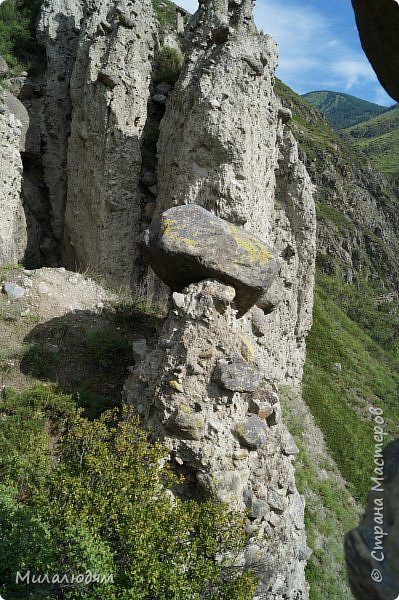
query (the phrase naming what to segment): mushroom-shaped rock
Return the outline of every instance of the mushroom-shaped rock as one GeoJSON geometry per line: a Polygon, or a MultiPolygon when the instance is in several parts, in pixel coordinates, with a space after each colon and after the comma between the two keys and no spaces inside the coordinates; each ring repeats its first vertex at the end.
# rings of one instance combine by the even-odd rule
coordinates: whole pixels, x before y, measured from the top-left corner
{"type": "Polygon", "coordinates": [[[156,219],[146,231],[139,238],[138,245],[145,258],[160,278],[174,291],[180,291],[190,284],[209,278],[213,278],[234,287],[236,291],[236,304],[239,317],[246,313],[266,291],[274,279],[277,271],[277,263],[269,246],[256,236],[214,215],[198,205],[190,204],[169,209],[156,219]]]}
{"type": "Polygon", "coordinates": [[[228,360],[222,359],[218,361],[213,374],[213,379],[218,386],[226,390],[237,392],[252,392],[256,390],[259,384],[261,377],[260,373],[248,365],[246,362],[240,355],[237,354],[228,360]]]}

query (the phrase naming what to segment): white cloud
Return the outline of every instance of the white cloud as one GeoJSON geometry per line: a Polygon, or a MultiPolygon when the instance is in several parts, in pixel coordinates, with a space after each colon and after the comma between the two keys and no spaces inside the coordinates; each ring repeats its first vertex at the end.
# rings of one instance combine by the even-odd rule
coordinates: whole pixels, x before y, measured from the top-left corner
{"type": "Polygon", "coordinates": [[[337,84],[338,89],[351,90],[357,84],[365,84],[375,80],[375,75],[364,55],[348,46],[342,38],[338,37],[337,24],[331,19],[327,19],[324,15],[313,8],[307,7],[291,1],[282,4],[280,0],[268,0],[259,3],[255,11],[256,19],[260,27],[275,37],[279,45],[280,51],[280,66],[279,73],[282,79],[299,91],[329,87],[332,81],[337,84]]]}
{"type": "MultiPolygon", "coordinates": [[[[280,56],[278,74],[281,79],[299,93],[315,90],[329,89],[337,91],[345,91],[374,101],[378,98],[380,103],[390,106],[393,102],[382,89],[368,61],[357,42],[357,33],[353,27],[353,32],[347,33],[352,24],[339,22],[339,10],[336,18],[327,17],[322,8],[316,9],[303,3],[302,0],[258,0],[255,9],[255,19],[258,27],[268,34],[272,35],[278,43],[280,56]],[[350,37],[353,33],[353,45],[350,37]]],[[[197,0],[178,0],[179,5],[194,13],[198,6],[197,0]]]]}

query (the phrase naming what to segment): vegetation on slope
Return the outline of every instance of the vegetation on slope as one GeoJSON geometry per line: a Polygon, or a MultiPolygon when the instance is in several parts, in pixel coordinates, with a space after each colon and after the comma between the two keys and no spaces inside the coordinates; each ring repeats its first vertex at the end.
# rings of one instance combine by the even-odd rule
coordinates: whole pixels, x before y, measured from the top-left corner
{"type": "Polygon", "coordinates": [[[344,129],[343,135],[351,140],[353,144],[367,155],[373,165],[379,170],[395,177],[399,176],[399,108],[396,104],[396,106],[380,115],[352,127],[344,129]]]}
{"type": "Polygon", "coordinates": [[[325,445],[321,431],[317,427],[298,390],[285,388],[280,391],[284,414],[284,421],[295,438],[299,451],[296,461],[296,481],[299,492],[305,497],[305,521],[308,545],[312,548],[313,552],[307,564],[306,575],[310,588],[310,599],[315,600],[347,600],[351,595],[347,580],[344,557],[343,539],[346,532],[354,528],[359,520],[358,510],[347,486],[325,445]]]}
{"type": "Polygon", "coordinates": [[[134,598],[138,600],[194,599],[205,598],[246,600],[255,590],[257,580],[249,573],[243,574],[214,557],[221,552],[235,557],[245,542],[244,516],[228,512],[226,507],[211,501],[200,504],[194,501],[171,500],[169,488],[178,481],[167,465],[168,451],[160,444],[150,444],[137,419],[126,411],[121,416],[117,411],[105,412],[99,419],[87,420],[74,406],[72,399],[51,387],[37,387],[18,394],[9,389],[2,392],[0,414],[0,592],[8,598],[91,600],[100,597],[115,600],[134,598]],[[49,580],[16,582],[17,571],[23,577],[29,571],[32,576],[48,574],[49,580]]]}
{"type": "Polygon", "coordinates": [[[373,421],[369,411],[370,406],[383,407],[386,423],[387,440],[397,436],[397,401],[399,389],[399,309],[396,292],[398,281],[397,235],[398,227],[398,196],[394,186],[371,168],[367,157],[351,141],[334,132],[321,114],[278,80],[277,92],[285,106],[289,106],[294,114],[289,126],[300,144],[300,153],[317,187],[316,198],[318,233],[317,285],[315,297],[314,325],[308,338],[304,380],[304,399],[324,437],[327,451],[348,484],[344,487],[338,485],[332,469],[315,458],[311,442],[306,443],[309,423],[304,424],[305,414],[297,418],[297,405],[290,400],[285,403],[286,421],[293,433],[300,449],[297,473],[298,486],[308,501],[305,515],[309,544],[314,552],[308,564],[307,577],[310,584],[312,600],[331,598],[341,600],[350,596],[344,584],[343,534],[357,524],[359,519],[352,497],[363,507],[373,474],[373,421]],[[367,196],[374,198],[377,216],[375,221],[362,211],[362,202],[369,206],[367,196]]]}
{"type": "Polygon", "coordinates": [[[20,2],[16,0],[6,0],[0,6],[0,54],[7,62],[12,70],[16,73],[26,70],[31,70],[37,68],[42,58],[42,51],[36,39],[36,23],[40,8],[43,0],[24,0],[20,2]]]}
{"type": "Polygon", "coordinates": [[[355,125],[387,111],[386,107],[366,101],[350,95],[339,92],[325,91],[316,91],[307,93],[302,96],[313,106],[321,111],[335,129],[341,129],[355,125]]]}
{"type": "Polygon", "coordinates": [[[373,422],[369,412],[370,407],[377,406],[384,409],[387,435],[393,437],[397,430],[397,400],[399,389],[399,373],[394,368],[394,362],[387,352],[372,339],[359,325],[352,321],[325,290],[326,286],[322,275],[315,296],[314,324],[308,339],[308,356],[305,370],[304,385],[304,397],[324,435],[328,446],[355,498],[365,503],[370,484],[373,460],[373,422]]]}
{"type": "MultiPolygon", "coordinates": [[[[176,29],[176,4],[169,0],[152,0],[153,5],[156,17],[160,25],[161,32],[169,29],[176,29]]],[[[186,19],[187,21],[190,17],[189,13],[187,13],[186,19]]]]}

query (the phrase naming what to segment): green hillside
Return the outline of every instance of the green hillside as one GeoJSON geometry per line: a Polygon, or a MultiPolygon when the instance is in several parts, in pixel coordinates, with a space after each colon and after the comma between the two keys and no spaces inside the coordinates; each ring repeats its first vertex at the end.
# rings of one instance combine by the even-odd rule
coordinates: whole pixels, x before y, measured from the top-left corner
{"type": "Polygon", "coordinates": [[[399,176],[399,105],[396,106],[381,114],[369,120],[344,130],[343,134],[349,137],[354,144],[367,155],[371,162],[380,170],[390,175],[399,176]]]}
{"type": "Polygon", "coordinates": [[[399,389],[399,312],[396,293],[399,270],[398,252],[399,212],[398,191],[369,164],[367,157],[350,139],[345,139],[333,130],[322,114],[278,80],[276,90],[283,105],[291,109],[294,114],[289,126],[300,145],[300,152],[316,188],[315,196],[318,222],[317,284],[315,292],[314,323],[307,341],[307,355],[303,385],[304,400],[317,425],[322,431],[328,452],[346,482],[345,489],[339,491],[330,468],[327,477],[322,476],[310,442],[306,450],[303,442],[306,432],[290,414],[292,401],[286,402],[287,422],[301,450],[297,472],[298,486],[307,499],[306,520],[308,542],[314,552],[308,564],[307,572],[311,600],[341,600],[351,597],[346,585],[343,552],[343,533],[360,520],[350,499],[355,498],[359,507],[364,507],[369,486],[372,457],[372,422],[369,415],[370,406],[383,407],[387,431],[391,439],[397,435],[397,400],[399,389]],[[376,206],[372,215],[368,213],[374,202],[376,206]]]}
{"type": "Polygon", "coordinates": [[[315,91],[302,95],[313,106],[322,112],[332,125],[334,129],[340,129],[352,126],[385,112],[387,108],[358,98],[347,94],[328,91],[315,91]]]}

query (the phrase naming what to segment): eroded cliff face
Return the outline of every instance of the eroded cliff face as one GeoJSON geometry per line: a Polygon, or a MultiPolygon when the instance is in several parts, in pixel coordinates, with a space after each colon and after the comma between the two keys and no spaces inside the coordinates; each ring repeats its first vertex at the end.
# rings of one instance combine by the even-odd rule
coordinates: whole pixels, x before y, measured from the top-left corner
{"type": "Polygon", "coordinates": [[[23,142],[23,125],[8,107],[3,94],[0,98],[0,182],[1,186],[0,201],[0,264],[15,263],[23,259],[26,246],[26,225],[21,196],[22,174],[22,162],[20,154],[20,149],[23,142]]]}
{"type": "Polygon", "coordinates": [[[273,90],[275,69],[277,62],[277,48],[272,38],[257,33],[252,17],[252,3],[245,1],[232,5],[214,0],[202,4],[187,29],[187,54],[183,71],[169,102],[162,122],[158,150],[159,155],[157,213],[177,204],[197,203],[219,216],[255,233],[276,248],[280,259],[280,274],[272,289],[252,314],[255,334],[263,351],[263,367],[275,380],[297,384],[301,381],[305,347],[305,336],[311,324],[315,245],[315,218],[311,181],[299,160],[294,139],[284,132],[283,122],[290,116],[279,104],[273,90]]]}
{"type": "MultiPolygon", "coordinates": [[[[212,280],[194,284],[173,295],[173,305],[156,346],[135,369],[126,384],[126,399],[137,408],[150,431],[169,446],[176,468],[187,476],[187,485],[177,492],[187,497],[215,496],[239,508],[249,508],[248,532],[253,532],[246,553],[238,561],[240,565],[254,568],[260,579],[258,599],[308,598],[304,569],[309,554],[304,529],[304,503],[295,486],[292,458],[298,449],[281,421],[281,409],[276,391],[279,384],[300,385],[305,354],[305,338],[311,324],[315,250],[315,212],[310,179],[298,156],[297,143],[283,125],[291,115],[277,101],[273,89],[278,50],[270,37],[257,34],[252,18],[252,3],[245,1],[232,4],[211,0],[202,4],[186,30],[186,57],[181,76],[166,106],[158,144],[158,193],[155,216],[175,205],[195,203],[231,223],[253,232],[272,246],[280,264],[274,284],[254,308],[238,319],[234,306],[235,289],[212,280]]],[[[147,279],[155,297],[165,292],[151,274],[147,279]]]]}
{"type": "MultiPolygon", "coordinates": [[[[149,0],[130,2],[57,0],[44,5],[40,27],[48,58],[42,121],[43,171],[51,208],[53,234],[67,267],[102,274],[113,287],[135,288],[142,272],[136,240],[145,223],[143,179],[156,197],[155,216],[175,205],[197,203],[224,220],[252,232],[273,248],[278,265],[275,281],[256,306],[237,319],[234,288],[216,281],[197,282],[173,297],[173,305],[157,342],[126,382],[126,400],[139,411],[145,427],[169,446],[176,469],[187,475],[187,484],[176,492],[185,497],[215,496],[237,508],[249,510],[248,533],[251,537],[246,552],[237,559],[239,566],[254,568],[260,580],[257,598],[273,600],[305,600],[309,594],[303,570],[309,555],[304,528],[304,502],[296,490],[292,461],[298,449],[282,422],[277,388],[281,383],[300,387],[305,356],[305,339],[311,323],[315,251],[315,212],[310,179],[298,156],[296,141],[284,127],[291,114],[278,101],[273,90],[278,51],[271,37],[258,34],[252,18],[252,1],[203,1],[181,40],[186,57],[179,81],[167,100],[158,147],[157,187],[142,170],[143,134],[151,112],[152,81],[158,42],[149,0]]],[[[144,281],[156,296],[163,287],[153,274],[144,281]]],[[[170,293],[163,288],[163,297],[170,299],[170,293]]]]}
{"type": "Polygon", "coordinates": [[[63,246],[64,225],[68,186],[67,163],[68,140],[70,135],[71,127],[72,100],[70,92],[70,80],[75,61],[80,29],[80,23],[83,16],[83,2],[74,0],[54,0],[44,3],[38,27],[38,37],[46,51],[45,91],[43,95],[41,106],[41,122],[42,150],[41,157],[43,169],[43,177],[46,184],[51,212],[51,225],[53,235],[56,241],[58,257],[62,254],[63,246]]]}
{"type": "Polygon", "coordinates": [[[121,1],[117,4],[108,0],[97,2],[86,2],[84,16],[71,83],[72,117],[67,169],[68,183],[64,239],[65,243],[64,256],[67,265],[103,274],[111,285],[128,287],[134,283],[136,250],[135,241],[140,230],[141,212],[141,194],[139,188],[139,179],[141,168],[141,138],[146,121],[154,48],[151,0],[136,2],[121,1]]]}
{"type": "Polygon", "coordinates": [[[304,527],[304,501],[296,489],[292,461],[298,450],[293,439],[281,421],[281,407],[276,389],[262,368],[249,325],[245,319],[238,319],[233,303],[235,295],[234,288],[212,280],[206,280],[173,294],[173,308],[161,331],[157,345],[136,368],[125,387],[127,401],[136,407],[144,422],[156,439],[161,439],[170,449],[174,467],[185,476],[186,483],[175,492],[184,497],[205,498],[213,496],[237,509],[248,509],[247,530],[250,538],[244,554],[236,558],[235,566],[253,569],[259,578],[257,599],[301,599],[309,597],[303,569],[309,556],[304,527]]]}

